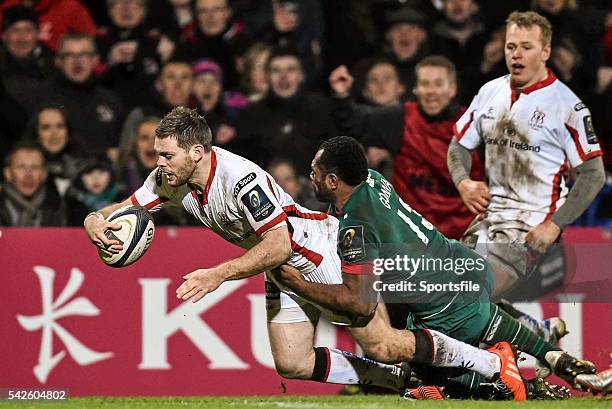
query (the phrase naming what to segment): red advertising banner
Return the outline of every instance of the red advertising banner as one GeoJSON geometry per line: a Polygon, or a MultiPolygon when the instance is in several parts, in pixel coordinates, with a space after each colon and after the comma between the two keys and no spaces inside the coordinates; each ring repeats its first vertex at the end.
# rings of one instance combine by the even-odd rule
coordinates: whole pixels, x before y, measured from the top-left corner
{"type": "MultiPolygon", "coordinates": [[[[109,268],[101,262],[82,229],[0,229],[2,342],[0,350],[0,387],[23,387],[68,388],[71,395],[229,395],[321,394],[338,392],[339,386],[300,381],[286,381],[276,374],[267,338],[263,276],[227,283],[198,303],[178,302],[174,292],[181,283],[183,275],[199,268],[212,266],[240,254],[241,250],[202,228],[158,228],[152,245],[145,257],[130,267],[119,269],[109,268]]],[[[577,355],[587,357],[604,369],[610,362],[609,338],[612,333],[610,300],[581,303],[553,296],[547,302],[526,304],[521,306],[537,317],[559,315],[567,321],[571,332],[562,342],[562,346],[577,355]]],[[[354,351],[356,346],[346,333],[323,322],[318,328],[316,344],[354,351]]],[[[574,299],[579,300],[581,295],[575,292],[574,299]]],[[[602,236],[601,242],[612,240],[602,236]]]]}

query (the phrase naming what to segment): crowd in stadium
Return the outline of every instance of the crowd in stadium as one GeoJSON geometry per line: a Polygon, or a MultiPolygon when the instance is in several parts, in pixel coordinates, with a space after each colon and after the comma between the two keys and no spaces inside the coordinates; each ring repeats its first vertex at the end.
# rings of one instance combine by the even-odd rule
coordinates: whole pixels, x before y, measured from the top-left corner
{"type": "MultiPolygon", "coordinates": [[[[378,105],[409,114],[411,103],[426,113],[429,121],[443,121],[446,110],[467,106],[484,83],[507,73],[504,52],[505,19],[512,10],[535,10],[549,19],[554,31],[549,68],[589,107],[608,171],[612,170],[612,10],[608,0],[511,0],[505,2],[464,0],[80,0],[5,0],[0,6],[2,41],[0,52],[0,152],[4,160],[0,198],[0,226],[80,226],[86,214],[121,200],[139,187],[158,161],[153,147],[157,122],[175,106],[189,106],[204,114],[213,132],[213,144],[244,156],[266,169],[297,202],[317,210],[326,206],[315,199],[307,179],[312,156],[323,141],[338,134],[352,134],[368,147],[369,164],[391,178],[398,193],[417,184],[433,195],[454,196],[460,208],[462,203],[445,166],[447,186],[439,186],[413,168],[406,174],[402,162],[407,155],[400,139],[390,136],[402,123],[379,126],[390,134],[376,135],[354,117],[378,105]],[[428,56],[427,66],[446,67],[450,78],[456,77],[456,89],[440,109],[429,112],[422,97],[417,98],[415,68],[428,56]],[[351,80],[348,89],[330,88],[330,75],[351,80]],[[333,70],[345,64],[349,71],[333,70]],[[355,101],[360,109],[348,109],[355,101]]],[[[612,181],[607,184],[579,224],[611,224],[612,181]]],[[[460,237],[470,218],[436,223],[436,215],[421,211],[449,237],[460,237]]],[[[183,212],[169,210],[157,216],[157,224],[196,224],[183,212]]],[[[449,131],[428,162],[425,157],[420,166],[433,166],[444,158],[452,136],[449,131]]],[[[445,221],[456,209],[442,209],[445,221]]],[[[476,156],[473,172],[483,174],[476,156]]]]}

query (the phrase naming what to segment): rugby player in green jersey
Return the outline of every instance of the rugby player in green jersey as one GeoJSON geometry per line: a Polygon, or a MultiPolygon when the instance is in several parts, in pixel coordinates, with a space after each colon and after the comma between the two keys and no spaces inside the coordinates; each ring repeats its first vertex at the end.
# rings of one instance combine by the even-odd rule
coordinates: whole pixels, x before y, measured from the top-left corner
{"type": "MultiPolygon", "coordinates": [[[[575,377],[580,374],[596,372],[592,363],[575,358],[540,338],[490,301],[493,277],[489,266],[481,256],[456,241],[447,239],[426,220],[400,199],[389,182],[376,172],[368,169],[363,147],[353,138],[341,136],[330,139],[322,144],[312,163],[311,179],[319,200],[332,203],[332,211],[339,220],[338,249],[342,262],[343,284],[328,285],[309,282],[289,267],[283,267],[277,274],[284,283],[298,294],[324,307],[337,312],[358,315],[368,309],[363,306],[372,303],[372,294],[377,292],[385,301],[408,303],[411,312],[407,324],[407,329],[425,328],[438,330],[452,337],[477,346],[481,343],[492,345],[505,341],[515,345],[518,349],[547,363],[556,374],[576,388],[575,377]]],[[[487,382],[483,377],[468,369],[452,371],[436,370],[422,374],[426,381],[445,386],[451,391],[475,397],[487,382]]]]}

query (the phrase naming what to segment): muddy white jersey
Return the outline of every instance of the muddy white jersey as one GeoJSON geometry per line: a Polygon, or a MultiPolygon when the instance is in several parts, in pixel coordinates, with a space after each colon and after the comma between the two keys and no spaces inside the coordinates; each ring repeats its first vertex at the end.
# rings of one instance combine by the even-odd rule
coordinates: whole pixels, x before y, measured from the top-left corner
{"type": "Polygon", "coordinates": [[[339,260],[328,260],[332,265],[328,268],[319,268],[323,262],[324,246],[335,245],[338,221],[324,213],[311,211],[298,205],[274,180],[269,174],[249,160],[217,147],[213,147],[211,154],[211,167],[207,184],[202,191],[186,185],[175,187],[168,185],[167,179],[159,168],[154,170],[147,178],[142,186],[131,197],[132,203],[140,205],[151,211],[159,210],[164,204],[172,203],[183,207],[204,225],[226,240],[248,250],[260,242],[262,234],[271,229],[286,225],[291,236],[292,256],[288,263],[297,268],[310,280],[322,283],[342,283],[339,260]],[[333,263],[337,263],[337,271],[333,271],[333,263]]]}
{"type": "Polygon", "coordinates": [[[564,202],[568,192],[563,175],[569,165],[575,167],[589,159],[602,154],[594,131],[590,112],[574,93],[549,71],[546,79],[520,91],[512,86],[508,75],[490,81],[481,88],[469,107],[453,128],[454,134],[460,144],[471,150],[485,143],[485,165],[491,197],[486,217],[493,222],[518,221],[534,226],[548,219],[564,202]]]}

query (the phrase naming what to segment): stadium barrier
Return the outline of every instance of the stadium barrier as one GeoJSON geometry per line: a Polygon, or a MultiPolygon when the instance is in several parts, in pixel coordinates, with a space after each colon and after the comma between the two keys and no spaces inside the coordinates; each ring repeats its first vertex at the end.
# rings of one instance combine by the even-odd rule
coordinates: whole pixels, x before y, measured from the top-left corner
{"type": "MultiPolygon", "coordinates": [[[[115,270],[103,264],[81,228],[0,229],[0,258],[2,266],[2,349],[0,355],[0,387],[68,388],[71,396],[104,395],[239,395],[328,394],[338,392],[339,386],[281,379],[275,372],[266,332],[264,284],[262,275],[245,280],[226,283],[198,304],[176,300],[175,290],[182,282],[182,276],[198,268],[211,267],[243,251],[222,240],[209,231],[199,228],[158,228],[152,246],[143,258],[130,267],[115,270]]],[[[612,239],[603,229],[568,229],[566,244],[581,243],[575,247],[576,268],[579,274],[572,275],[573,284],[537,303],[522,304],[523,308],[536,317],[559,315],[567,321],[571,332],[562,342],[563,347],[576,355],[587,357],[603,369],[610,363],[611,301],[597,291],[603,286],[610,289],[610,275],[603,281],[593,278],[594,271],[609,270],[612,239]]],[[[317,344],[355,351],[355,345],[345,332],[322,322],[317,330],[317,344]]],[[[527,360],[522,366],[533,367],[533,361],[527,360]]]]}

